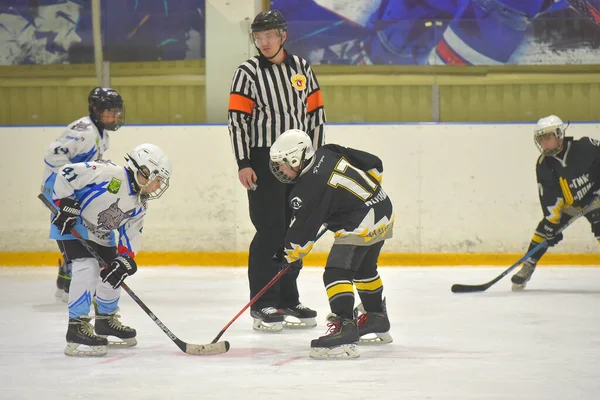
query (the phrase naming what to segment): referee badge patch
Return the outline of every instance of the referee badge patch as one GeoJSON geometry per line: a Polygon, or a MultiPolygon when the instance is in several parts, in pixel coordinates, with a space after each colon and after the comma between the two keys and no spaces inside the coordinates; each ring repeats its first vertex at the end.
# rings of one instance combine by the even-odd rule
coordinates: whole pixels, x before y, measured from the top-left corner
{"type": "Polygon", "coordinates": [[[307,78],[303,75],[299,74],[295,74],[297,75],[294,75],[290,78],[293,85],[296,89],[301,91],[306,89],[306,84],[307,78]]]}

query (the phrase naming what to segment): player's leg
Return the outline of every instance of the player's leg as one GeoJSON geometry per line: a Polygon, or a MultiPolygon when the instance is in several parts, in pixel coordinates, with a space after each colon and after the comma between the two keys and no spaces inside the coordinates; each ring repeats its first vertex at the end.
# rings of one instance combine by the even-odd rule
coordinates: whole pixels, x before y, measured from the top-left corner
{"type": "Polygon", "coordinates": [[[361,246],[333,244],[325,268],[323,279],[330,305],[331,312],[328,316],[328,332],[323,336],[311,341],[311,357],[319,359],[342,358],[356,358],[360,355],[355,345],[360,339],[357,322],[354,318],[354,287],[352,282],[368,249],[361,246]]]}
{"type": "Polygon", "coordinates": [[[354,283],[362,303],[355,311],[358,316],[357,320],[362,343],[367,344],[374,344],[389,343],[394,341],[389,333],[390,327],[389,319],[387,314],[386,301],[382,296],[383,290],[383,283],[378,273],[377,264],[379,255],[385,241],[381,241],[371,246],[365,256],[361,265],[354,278],[354,283]]]}
{"type": "Polygon", "coordinates": [[[56,283],[57,289],[55,296],[61,299],[64,303],[68,302],[70,285],[72,277],[72,263],[68,260],[64,249],[61,241],[57,241],[58,246],[63,258],[58,260],[58,275],[56,283]]]}
{"type": "MultiPolygon", "coordinates": [[[[96,287],[96,294],[95,305],[96,311],[95,324],[95,331],[97,335],[104,337],[108,340],[108,345],[112,347],[131,347],[137,345],[136,334],[136,330],[120,322],[119,303],[121,291],[121,287],[115,289],[107,282],[104,283],[99,281],[96,287]]],[[[97,246],[97,252],[108,265],[117,255],[117,251],[115,247],[111,247],[97,246]]]]}
{"type": "Polygon", "coordinates": [[[90,257],[86,250],[76,241],[61,241],[66,255],[72,262],[73,273],[69,293],[69,301],[68,305],[69,317],[68,329],[66,336],[67,345],[64,352],[70,356],[104,356],[107,351],[107,340],[95,334],[91,323],[90,310],[93,294],[99,279],[99,266],[97,261],[90,257]]]}

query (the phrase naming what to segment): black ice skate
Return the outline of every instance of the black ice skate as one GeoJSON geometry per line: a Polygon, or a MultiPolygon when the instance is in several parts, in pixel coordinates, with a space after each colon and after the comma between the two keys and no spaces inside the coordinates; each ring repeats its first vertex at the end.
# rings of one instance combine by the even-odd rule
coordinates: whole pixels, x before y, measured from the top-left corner
{"type": "Polygon", "coordinates": [[[251,316],[254,320],[253,327],[254,330],[266,332],[278,332],[282,330],[284,318],[284,314],[280,313],[276,308],[272,307],[267,307],[257,310],[251,310],[251,316]]]}
{"type": "Polygon", "coordinates": [[[131,347],[137,345],[136,334],[136,330],[128,326],[124,325],[119,321],[120,316],[116,311],[108,314],[96,314],[95,329],[96,334],[106,338],[108,341],[108,345],[112,347],[131,347]]]}
{"type": "Polygon", "coordinates": [[[391,343],[393,340],[389,333],[390,327],[389,319],[387,314],[386,301],[385,299],[381,302],[382,312],[366,312],[360,303],[354,311],[357,317],[360,339],[360,344],[380,344],[391,343]]]}
{"type": "Polygon", "coordinates": [[[106,338],[96,335],[90,322],[91,318],[87,316],[81,316],[81,317],[69,319],[68,330],[66,336],[67,345],[64,351],[64,355],[71,356],[89,357],[92,356],[104,356],[107,352],[107,347],[108,343],[106,338]]]}
{"type": "Polygon", "coordinates": [[[316,320],[317,312],[299,303],[292,307],[280,309],[278,311],[284,315],[283,327],[295,329],[314,328],[317,324],[316,320]]]}
{"type": "Polygon", "coordinates": [[[536,267],[536,263],[533,259],[529,259],[524,262],[522,267],[516,274],[511,277],[512,284],[512,291],[521,291],[525,289],[528,281],[530,280],[532,275],[536,267]]]}
{"type": "Polygon", "coordinates": [[[327,316],[328,324],[328,331],[326,335],[318,338],[311,341],[311,350],[310,357],[316,359],[348,359],[360,357],[356,344],[360,339],[358,327],[356,321],[339,317],[336,314],[332,313],[327,316]]]}

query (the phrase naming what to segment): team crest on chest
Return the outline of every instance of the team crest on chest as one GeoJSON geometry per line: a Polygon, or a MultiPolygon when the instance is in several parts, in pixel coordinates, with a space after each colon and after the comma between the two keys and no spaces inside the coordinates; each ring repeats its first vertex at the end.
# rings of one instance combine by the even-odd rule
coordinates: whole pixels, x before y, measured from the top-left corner
{"type": "Polygon", "coordinates": [[[104,229],[109,230],[113,230],[118,228],[124,220],[130,218],[133,213],[135,209],[129,210],[131,211],[124,212],[118,207],[119,199],[117,199],[116,202],[109,206],[109,208],[103,211],[98,214],[98,227],[104,229]]]}
{"type": "Polygon", "coordinates": [[[306,85],[307,79],[304,75],[298,74],[294,75],[290,78],[290,79],[293,85],[297,90],[301,91],[306,89],[306,85]]]}

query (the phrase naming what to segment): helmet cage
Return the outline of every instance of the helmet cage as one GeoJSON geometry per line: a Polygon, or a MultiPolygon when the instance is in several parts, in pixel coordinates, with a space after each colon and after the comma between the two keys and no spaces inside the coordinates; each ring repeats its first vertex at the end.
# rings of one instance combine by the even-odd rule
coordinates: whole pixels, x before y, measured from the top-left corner
{"type": "Polygon", "coordinates": [[[285,184],[291,184],[295,183],[301,174],[306,162],[306,148],[302,149],[299,158],[298,155],[299,148],[296,148],[284,153],[282,152],[271,156],[269,163],[272,174],[281,182],[285,184]],[[296,176],[292,177],[280,170],[280,165],[284,165],[296,172],[296,176]],[[299,167],[297,172],[293,169],[299,167]]]}
{"type": "Polygon", "coordinates": [[[151,157],[148,157],[147,162],[150,166],[145,165],[140,165],[131,154],[128,154],[126,158],[127,163],[134,173],[134,178],[137,186],[142,197],[147,200],[151,200],[159,198],[167,190],[169,186],[170,172],[165,168],[156,160],[151,157]],[[149,189],[151,183],[155,181],[158,178],[160,178],[160,186],[154,191],[149,193],[144,189],[149,189]],[[142,177],[146,179],[146,183],[142,184],[139,179],[137,172],[139,172],[142,177]]]}
{"type": "Polygon", "coordinates": [[[565,131],[563,127],[559,125],[552,125],[544,127],[537,128],[534,132],[534,141],[538,149],[543,155],[548,156],[554,156],[559,153],[562,149],[562,145],[565,131]],[[558,146],[552,149],[546,150],[542,147],[541,142],[547,137],[552,134],[559,142],[558,146]]]}

